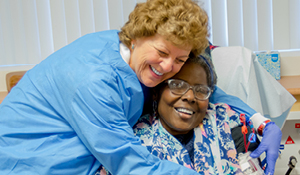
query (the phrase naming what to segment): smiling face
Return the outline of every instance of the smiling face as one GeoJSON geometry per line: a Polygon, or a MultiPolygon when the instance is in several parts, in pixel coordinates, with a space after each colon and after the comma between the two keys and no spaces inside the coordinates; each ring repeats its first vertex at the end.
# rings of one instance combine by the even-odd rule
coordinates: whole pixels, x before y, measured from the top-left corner
{"type": "Polygon", "coordinates": [[[130,48],[131,52],[131,55],[129,63],[130,67],[133,69],[141,83],[148,87],[153,87],[165,80],[171,77],[177,73],[183,65],[186,60],[187,60],[192,47],[190,46],[182,48],[176,46],[171,43],[158,34],[148,37],[140,38],[132,41],[132,44],[134,44],[134,49],[130,48]]]}
{"type": "MultiPolygon", "coordinates": [[[[188,133],[190,130],[198,126],[202,121],[206,114],[207,109],[209,100],[197,100],[194,95],[192,89],[188,90],[184,95],[176,95],[172,93],[167,84],[162,87],[160,93],[160,97],[158,103],[158,112],[163,126],[169,133],[173,135],[184,134],[188,133]]],[[[171,79],[177,79],[184,80],[192,86],[199,85],[207,85],[207,76],[205,71],[203,67],[198,64],[187,62],[182,68],[180,72],[171,79]]]]}

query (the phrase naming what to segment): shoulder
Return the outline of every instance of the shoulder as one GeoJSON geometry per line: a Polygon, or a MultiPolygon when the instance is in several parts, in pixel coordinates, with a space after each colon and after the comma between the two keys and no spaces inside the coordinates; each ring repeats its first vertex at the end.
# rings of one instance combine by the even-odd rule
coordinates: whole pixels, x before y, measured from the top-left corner
{"type": "Polygon", "coordinates": [[[119,37],[118,35],[119,31],[117,30],[104,30],[106,31],[101,31],[87,34],[81,37],[81,39],[96,39],[98,38],[103,40],[104,41],[119,42],[119,37]]]}
{"type": "Polygon", "coordinates": [[[100,53],[104,51],[113,49],[114,50],[119,51],[119,45],[120,41],[118,35],[118,31],[114,30],[106,30],[108,31],[103,31],[86,34],[87,35],[82,36],[66,46],[61,49],[57,52],[55,53],[60,53],[60,52],[64,53],[60,56],[64,56],[66,53],[66,56],[70,55],[75,56],[79,55],[80,56],[83,54],[90,53],[90,56],[96,56],[100,54],[100,53]]]}
{"type": "Polygon", "coordinates": [[[217,115],[223,115],[225,114],[232,115],[232,113],[235,113],[228,104],[224,103],[219,103],[213,104],[211,102],[209,107],[210,109],[215,111],[217,115]]]}
{"type": "Polygon", "coordinates": [[[222,103],[219,103],[215,104],[210,104],[210,114],[216,117],[216,120],[224,121],[228,122],[231,128],[235,127],[236,126],[240,125],[240,122],[239,113],[238,113],[231,109],[231,108],[228,104],[222,103]]]}
{"type": "Polygon", "coordinates": [[[218,103],[214,104],[216,108],[222,108],[227,109],[231,109],[229,105],[225,103],[218,103]]]}
{"type": "Polygon", "coordinates": [[[232,109],[230,107],[228,104],[224,103],[220,103],[212,104],[214,103],[209,103],[208,107],[208,111],[211,113],[212,112],[218,113],[219,112],[223,112],[221,113],[227,112],[232,109]]]}
{"type": "Polygon", "coordinates": [[[133,127],[134,134],[142,139],[145,138],[150,138],[153,133],[152,125],[154,120],[154,117],[149,114],[146,114],[139,118],[137,122],[133,127]]]}
{"type": "Polygon", "coordinates": [[[209,106],[207,111],[208,115],[214,116],[217,120],[228,120],[228,117],[232,115],[233,115],[234,111],[231,110],[230,106],[224,103],[217,103],[215,104],[209,103],[209,106]]]}
{"type": "Polygon", "coordinates": [[[134,125],[133,129],[137,129],[146,128],[152,126],[152,125],[155,121],[156,120],[154,116],[153,118],[153,116],[149,114],[144,114],[146,115],[141,116],[138,120],[136,124],[134,125]]]}

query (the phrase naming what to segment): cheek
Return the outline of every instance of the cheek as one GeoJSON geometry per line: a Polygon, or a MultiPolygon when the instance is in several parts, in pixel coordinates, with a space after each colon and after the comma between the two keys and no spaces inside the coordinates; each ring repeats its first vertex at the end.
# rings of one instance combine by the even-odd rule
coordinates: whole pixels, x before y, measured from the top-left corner
{"type": "Polygon", "coordinates": [[[166,110],[171,110],[169,109],[173,107],[175,102],[176,102],[176,98],[174,96],[169,90],[170,89],[164,89],[167,87],[163,87],[161,93],[158,103],[160,108],[162,112],[166,110]]]}
{"type": "Polygon", "coordinates": [[[157,63],[160,61],[160,57],[157,53],[149,51],[147,53],[146,51],[143,55],[143,59],[146,63],[150,64],[157,63]]]}
{"type": "Polygon", "coordinates": [[[134,68],[133,68],[138,77],[142,76],[142,74],[141,76],[142,72],[144,72],[144,69],[145,71],[148,65],[147,61],[145,57],[140,57],[136,60],[135,60],[134,64],[134,68]]]}
{"type": "Polygon", "coordinates": [[[208,106],[208,100],[204,100],[206,101],[202,101],[198,103],[199,110],[200,116],[199,115],[199,120],[201,120],[201,123],[206,114],[208,106]]]}
{"type": "Polygon", "coordinates": [[[176,64],[178,65],[174,65],[171,72],[167,73],[165,79],[164,80],[168,79],[172,77],[180,71],[180,70],[183,65],[184,64],[180,65],[176,64]]]}
{"type": "Polygon", "coordinates": [[[137,61],[137,69],[140,71],[142,71],[149,67],[149,65],[157,63],[159,59],[156,57],[154,56],[156,55],[144,55],[140,57],[139,58],[137,61]]]}
{"type": "Polygon", "coordinates": [[[172,73],[174,73],[174,75],[179,72],[182,67],[184,64],[175,64],[173,67],[172,73]]]}
{"type": "Polygon", "coordinates": [[[199,107],[201,111],[202,112],[206,111],[204,112],[206,113],[208,106],[209,100],[208,99],[204,101],[202,101],[199,103],[199,107]]]}
{"type": "Polygon", "coordinates": [[[161,104],[161,106],[169,106],[172,100],[172,95],[170,91],[168,89],[162,88],[161,93],[160,91],[159,104],[161,104]]]}

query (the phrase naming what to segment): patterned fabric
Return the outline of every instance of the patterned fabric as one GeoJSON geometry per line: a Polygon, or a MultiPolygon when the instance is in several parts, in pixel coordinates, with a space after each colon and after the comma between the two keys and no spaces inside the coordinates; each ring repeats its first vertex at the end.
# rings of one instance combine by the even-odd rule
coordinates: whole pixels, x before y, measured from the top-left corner
{"type": "MultiPolygon", "coordinates": [[[[225,104],[215,104],[209,103],[209,107],[206,115],[199,127],[194,129],[194,165],[192,162],[187,151],[177,139],[166,131],[161,124],[159,119],[150,115],[146,115],[140,118],[136,125],[134,127],[135,134],[140,137],[143,146],[146,146],[150,153],[164,160],[168,160],[185,166],[198,172],[205,175],[212,174],[218,175],[225,174],[242,174],[237,159],[237,154],[234,143],[231,136],[230,128],[240,125],[239,117],[235,112],[231,110],[229,106],[225,104]]],[[[102,167],[102,173],[98,172],[98,174],[105,175],[106,173],[102,167]]]]}

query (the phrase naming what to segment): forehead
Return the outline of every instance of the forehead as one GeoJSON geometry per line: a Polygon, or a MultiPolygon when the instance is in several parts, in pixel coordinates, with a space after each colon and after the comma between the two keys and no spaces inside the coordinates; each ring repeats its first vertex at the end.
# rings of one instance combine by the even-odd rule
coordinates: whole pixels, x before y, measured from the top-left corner
{"type": "Polygon", "coordinates": [[[184,64],[184,65],[181,69],[173,78],[175,79],[179,79],[183,80],[187,82],[191,85],[201,84],[206,85],[207,85],[207,77],[206,73],[204,69],[201,65],[194,63],[188,62],[184,64]]]}
{"type": "Polygon", "coordinates": [[[182,54],[189,54],[192,48],[192,45],[181,45],[175,44],[175,43],[171,41],[167,38],[166,37],[159,34],[156,34],[152,36],[138,38],[132,41],[139,43],[145,43],[153,45],[151,46],[161,47],[165,48],[175,53],[182,54]]]}

